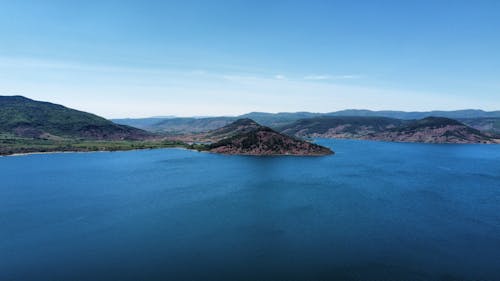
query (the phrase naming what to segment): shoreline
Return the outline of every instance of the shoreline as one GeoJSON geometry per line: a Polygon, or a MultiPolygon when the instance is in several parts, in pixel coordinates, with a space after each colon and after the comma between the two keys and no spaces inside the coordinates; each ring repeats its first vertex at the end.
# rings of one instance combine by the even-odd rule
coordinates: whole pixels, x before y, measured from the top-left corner
{"type": "MultiPolygon", "coordinates": [[[[220,153],[204,150],[191,149],[186,147],[180,146],[174,146],[172,147],[158,147],[150,148],[152,147],[138,148],[128,149],[106,150],[66,150],[44,151],[39,151],[18,153],[6,154],[1,154],[0,157],[16,157],[34,155],[52,154],[75,153],[85,153],[108,152],[117,152],[136,151],[145,150],[168,149],[180,149],[193,151],[200,152],[204,152],[212,154],[217,154],[231,156],[231,155],[238,156],[270,156],[274,157],[279,156],[297,156],[301,157],[308,156],[316,157],[323,156],[333,155],[336,153],[332,150],[333,153],[327,154],[314,154],[310,155],[290,154],[266,154],[260,155],[258,154],[220,153]]],[[[380,142],[386,143],[405,144],[417,144],[440,145],[491,145],[500,144],[500,142],[492,143],[440,143],[418,142],[396,141],[379,140],[371,139],[345,138],[318,138],[316,139],[339,140],[348,140],[359,141],[380,142]]]]}
{"type": "Polygon", "coordinates": [[[178,149],[191,150],[195,151],[197,150],[190,149],[183,147],[160,147],[156,148],[136,148],[132,149],[116,150],[101,150],[83,151],[73,150],[75,151],[70,150],[64,151],[47,151],[19,153],[8,154],[4,154],[0,155],[0,159],[2,157],[17,157],[33,155],[53,154],[80,153],[100,153],[121,152],[134,151],[147,150],[168,149],[178,149]]]}
{"type": "Polygon", "coordinates": [[[496,145],[500,144],[500,139],[493,139],[493,142],[483,143],[485,142],[467,142],[463,143],[455,142],[430,142],[408,141],[394,141],[379,139],[375,139],[353,138],[344,138],[338,137],[340,138],[324,137],[316,137],[313,139],[335,140],[349,140],[358,141],[381,142],[388,143],[411,144],[419,144],[442,145],[496,145]]]}
{"type": "Polygon", "coordinates": [[[309,155],[303,154],[261,154],[263,155],[255,154],[219,153],[205,150],[201,150],[191,149],[183,147],[164,147],[162,148],[144,148],[121,150],[106,150],[84,151],[58,151],[36,152],[16,153],[10,154],[0,155],[0,157],[19,157],[33,155],[56,154],[62,154],[79,153],[83,154],[88,153],[106,153],[119,152],[136,151],[147,150],[170,149],[176,149],[187,150],[196,152],[201,153],[215,154],[229,156],[252,156],[263,157],[270,156],[268,157],[286,156],[309,157],[317,157],[333,155],[336,153],[334,152],[327,154],[313,154],[309,155]]]}

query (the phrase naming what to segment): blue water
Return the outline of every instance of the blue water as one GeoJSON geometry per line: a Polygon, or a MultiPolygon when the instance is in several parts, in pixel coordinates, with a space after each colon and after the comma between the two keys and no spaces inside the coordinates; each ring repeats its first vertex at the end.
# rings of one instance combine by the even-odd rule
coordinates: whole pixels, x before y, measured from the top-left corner
{"type": "Polygon", "coordinates": [[[336,155],[324,157],[272,157],[226,156],[175,149],[102,153],[65,153],[0,158],[0,280],[385,280],[500,280],[500,145],[438,145],[339,140],[318,140],[336,151],[336,155]]]}

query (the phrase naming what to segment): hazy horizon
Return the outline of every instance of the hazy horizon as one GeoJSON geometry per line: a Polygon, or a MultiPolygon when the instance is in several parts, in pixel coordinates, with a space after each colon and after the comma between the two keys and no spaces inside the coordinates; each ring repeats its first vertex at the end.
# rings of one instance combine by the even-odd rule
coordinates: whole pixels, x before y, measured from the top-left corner
{"type": "Polygon", "coordinates": [[[415,3],[392,1],[355,3],[335,1],[296,2],[292,1],[236,1],[229,3],[222,1],[184,1],[180,3],[93,1],[69,3],[62,1],[17,1],[3,3],[0,13],[0,34],[4,40],[0,46],[0,95],[22,95],[33,99],[48,101],[109,118],[137,118],[162,115],[191,116],[233,116],[251,112],[328,112],[354,108],[376,110],[424,111],[475,108],[491,111],[500,109],[500,54],[499,19],[500,2],[483,0],[479,3],[422,1],[415,3]]]}
{"type": "MultiPolygon", "coordinates": [[[[435,112],[439,112],[470,111],[496,112],[500,110],[486,110],[478,108],[466,108],[451,110],[445,110],[437,109],[421,111],[407,111],[395,109],[389,109],[375,110],[363,108],[348,108],[332,111],[321,112],[309,111],[284,111],[274,112],[254,111],[244,112],[239,114],[229,115],[172,115],[166,114],[162,115],[144,116],[131,117],[127,116],[107,118],[110,119],[137,119],[160,118],[204,118],[227,117],[236,117],[248,114],[257,113],[271,114],[296,113],[326,114],[344,111],[361,111],[384,112],[397,112],[416,113],[435,112]]],[[[2,95],[0,92],[0,96],[19,96],[34,100],[32,98],[21,95],[2,95]]],[[[36,101],[55,103],[49,100],[38,100],[36,101]]],[[[59,104],[67,107],[69,107],[63,104],[59,104]]],[[[76,108],[71,109],[82,110],[77,108],[76,108]]],[[[87,112],[89,113],[96,114],[93,112],[87,112]]]]}
{"type": "MultiPolygon", "coordinates": [[[[399,112],[399,110],[380,110],[360,109],[356,109],[350,108],[348,109],[344,109],[336,111],[324,112],[296,111],[298,112],[267,112],[253,111],[235,115],[201,115],[203,116],[195,115],[183,115],[185,116],[177,115],[167,115],[136,117],[123,117],[109,118],[112,119],[137,119],[160,118],[205,118],[226,117],[237,117],[248,114],[255,113],[275,114],[290,113],[306,113],[321,114],[325,114],[343,111],[357,110],[362,111],[366,111],[364,110],[376,112],[380,111],[395,112],[399,112]]],[[[439,111],[447,112],[472,110],[476,110],[486,112],[495,112],[500,110],[496,110],[490,111],[479,109],[469,109],[447,110],[442,110],[436,109],[438,110],[420,111],[402,111],[400,112],[413,113],[419,113],[439,111]]]]}

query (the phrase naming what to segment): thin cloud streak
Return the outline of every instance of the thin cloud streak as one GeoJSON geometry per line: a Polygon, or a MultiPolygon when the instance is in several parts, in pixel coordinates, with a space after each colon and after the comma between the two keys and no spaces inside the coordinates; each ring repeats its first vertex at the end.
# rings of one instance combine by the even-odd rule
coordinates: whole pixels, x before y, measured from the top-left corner
{"type": "Polygon", "coordinates": [[[308,75],[303,77],[306,80],[334,80],[353,79],[358,79],[362,77],[359,75],[308,75]]]}
{"type": "Polygon", "coordinates": [[[168,69],[141,67],[124,67],[109,65],[96,65],[67,62],[25,59],[19,60],[12,59],[6,60],[0,59],[0,94],[20,94],[31,98],[59,103],[78,109],[95,113],[109,118],[126,117],[142,117],[164,115],[190,116],[195,115],[236,115],[252,111],[276,112],[281,111],[304,111],[327,112],[349,108],[388,109],[407,110],[450,109],[466,108],[471,104],[488,110],[496,103],[486,99],[479,101],[468,97],[455,98],[445,93],[431,93],[414,91],[406,89],[391,89],[340,83],[340,79],[356,79],[357,75],[316,75],[315,79],[304,79],[299,75],[259,73],[246,73],[213,72],[198,68],[183,71],[168,69]],[[330,83],[324,83],[321,79],[331,79],[330,83]]]}

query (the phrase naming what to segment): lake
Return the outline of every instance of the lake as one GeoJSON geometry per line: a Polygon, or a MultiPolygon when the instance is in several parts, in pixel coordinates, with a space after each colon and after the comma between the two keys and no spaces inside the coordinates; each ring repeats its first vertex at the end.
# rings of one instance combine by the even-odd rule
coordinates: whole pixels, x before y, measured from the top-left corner
{"type": "Polygon", "coordinates": [[[41,154],[0,158],[0,280],[312,280],[500,280],[500,145],[435,145],[323,139],[317,143],[331,147],[337,154],[323,157],[263,157],[218,155],[178,149],[165,149],[121,152],[41,154]]]}

